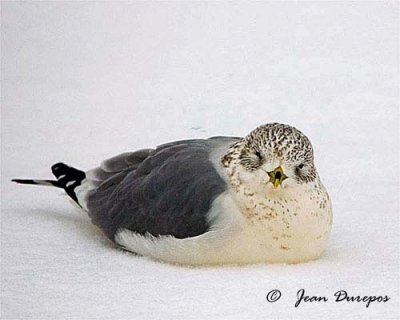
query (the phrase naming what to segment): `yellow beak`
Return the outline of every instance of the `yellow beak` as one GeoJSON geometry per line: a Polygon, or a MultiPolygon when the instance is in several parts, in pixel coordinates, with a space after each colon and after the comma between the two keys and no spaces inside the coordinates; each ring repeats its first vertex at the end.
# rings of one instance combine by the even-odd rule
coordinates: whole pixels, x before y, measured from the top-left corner
{"type": "Polygon", "coordinates": [[[269,183],[270,181],[273,185],[275,190],[282,182],[282,181],[286,179],[287,177],[284,173],[281,167],[279,166],[272,171],[268,172],[268,174],[270,178],[269,183]]]}

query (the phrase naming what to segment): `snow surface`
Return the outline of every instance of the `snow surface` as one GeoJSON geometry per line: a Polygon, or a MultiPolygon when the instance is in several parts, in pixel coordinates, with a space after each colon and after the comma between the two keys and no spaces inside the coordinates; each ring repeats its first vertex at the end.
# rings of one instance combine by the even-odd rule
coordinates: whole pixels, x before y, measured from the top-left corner
{"type": "Polygon", "coordinates": [[[218,2],[2,2],[1,19],[2,24],[1,179],[1,317],[5,319],[279,319],[399,319],[399,2],[218,2]],[[319,172],[333,199],[334,227],[326,253],[318,261],[295,265],[259,265],[240,267],[189,268],[159,263],[118,250],[111,245],[83,214],[55,189],[22,186],[9,183],[15,177],[51,177],[49,166],[60,160],[84,169],[94,167],[103,159],[125,151],[154,146],[171,140],[219,135],[244,135],[260,124],[274,121],[294,125],[308,135],[313,143],[319,172]],[[352,295],[390,296],[389,302],[372,304],[335,302],[333,293],[345,289],[352,295]],[[328,296],[329,302],[303,303],[295,309],[296,293],[303,287],[309,295],[328,296]],[[265,296],[276,287],[283,295],[278,302],[268,303],[265,296]]]}

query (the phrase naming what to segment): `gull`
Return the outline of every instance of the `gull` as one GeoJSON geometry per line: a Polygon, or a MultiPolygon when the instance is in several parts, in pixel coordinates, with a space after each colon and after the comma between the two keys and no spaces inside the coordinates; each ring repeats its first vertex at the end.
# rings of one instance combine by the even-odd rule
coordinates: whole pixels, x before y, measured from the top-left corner
{"type": "Polygon", "coordinates": [[[61,163],[54,164],[51,169],[57,180],[14,179],[16,183],[46,185],[63,188],[69,197],[79,205],[108,239],[121,248],[157,260],[175,264],[192,265],[250,264],[255,263],[298,263],[316,259],[324,252],[332,225],[332,205],[328,194],[320,179],[315,166],[312,145],[304,134],[292,126],[276,123],[269,123],[258,127],[244,137],[231,137],[221,136],[204,139],[181,140],[163,144],[153,149],[143,149],[118,155],[102,162],[99,167],[85,172],[61,163]]]}

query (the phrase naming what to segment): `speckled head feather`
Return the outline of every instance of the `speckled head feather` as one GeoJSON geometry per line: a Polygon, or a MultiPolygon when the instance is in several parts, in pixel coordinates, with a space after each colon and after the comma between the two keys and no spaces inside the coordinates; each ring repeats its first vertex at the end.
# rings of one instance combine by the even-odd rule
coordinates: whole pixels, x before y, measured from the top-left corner
{"type": "Polygon", "coordinates": [[[316,177],[316,172],[313,159],[313,148],[308,138],[301,132],[295,128],[288,125],[276,123],[270,123],[258,127],[249,133],[243,140],[232,147],[225,160],[224,166],[228,166],[229,159],[238,158],[237,163],[249,171],[254,171],[260,168],[266,163],[272,163],[281,162],[285,163],[292,168],[295,174],[293,177],[298,183],[312,182],[316,177]]]}

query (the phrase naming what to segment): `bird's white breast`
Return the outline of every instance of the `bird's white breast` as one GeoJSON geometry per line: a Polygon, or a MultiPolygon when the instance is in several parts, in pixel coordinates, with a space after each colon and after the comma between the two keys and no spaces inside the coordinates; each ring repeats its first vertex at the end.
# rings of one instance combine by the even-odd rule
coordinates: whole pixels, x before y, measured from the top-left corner
{"type": "Polygon", "coordinates": [[[240,211],[244,218],[240,236],[236,245],[241,249],[244,259],[258,261],[296,263],[315,259],[320,256],[324,249],[330,232],[332,221],[332,213],[330,200],[322,184],[319,181],[295,187],[275,190],[266,186],[255,193],[247,191],[244,185],[240,186],[234,193],[240,211]]]}

